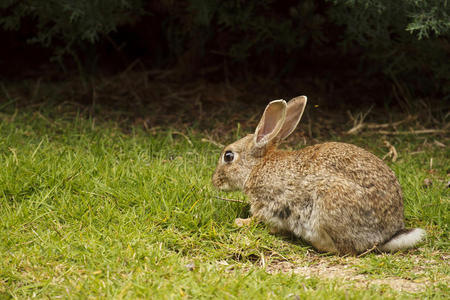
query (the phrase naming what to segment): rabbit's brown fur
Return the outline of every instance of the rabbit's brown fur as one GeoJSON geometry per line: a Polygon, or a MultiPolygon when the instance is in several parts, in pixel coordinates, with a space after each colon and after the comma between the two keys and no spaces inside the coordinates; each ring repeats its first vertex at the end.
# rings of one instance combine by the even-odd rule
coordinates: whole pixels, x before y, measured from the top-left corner
{"type": "Polygon", "coordinates": [[[294,130],[306,104],[306,97],[297,97],[287,104],[281,100],[270,102],[254,135],[249,135],[226,147],[223,152],[213,177],[213,185],[225,190],[242,189],[249,197],[253,217],[265,222],[275,229],[290,232],[308,241],[318,250],[342,254],[357,254],[375,246],[382,250],[390,251],[410,247],[419,241],[424,235],[424,231],[420,229],[408,231],[404,229],[403,214],[403,202],[401,189],[393,171],[374,155],[354,145],[333,142],[315,145],[296,151],[282,151],[276,149],[276,145],[294,130]],[[231,151],[234,156],[233,161],[225,161],[224,154],[231,151]]]}
{"type": "MultiPolygon", "coordinates": [[[[307,224],[315,206],[320,207],[320,211],[327,212],[320,214],[320,221],[315,225],[320,233],[318,240],[329,236],[335,245],[317,245],[318,250],[343,253],[364,251],[376,244],[380,245],[404,227],[403,218],[403,206],[401,190],[393,172],[379,159],[370,153],[356,146],[342,143],[326,143],[305,148],[296,152],[278,151],[271,151],[253,168],[244,190],[251,202],[251,210],[253,215],[285,230],[292,228],[293,233],[303,237],[302,227],[307,224]],[[266,193],[254,187],[263,187],[265,192],[270,186],[273,193],[266,193]],[[271,202],[278,204],[276,206],[266,205],[271,202]],[[284,225],[287,218],[292,224],[284,225]],[[296,192],[300,187],[301,193],[296,192]]],[[[305,237],[314,244],[315,237],[305,237]]]]}

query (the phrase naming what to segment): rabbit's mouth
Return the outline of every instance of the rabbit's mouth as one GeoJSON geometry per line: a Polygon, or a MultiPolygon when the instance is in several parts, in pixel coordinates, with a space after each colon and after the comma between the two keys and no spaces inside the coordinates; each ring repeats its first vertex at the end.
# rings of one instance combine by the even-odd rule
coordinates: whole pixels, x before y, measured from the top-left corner
{"type": "Polygon", "coordinates": [[[216,172],[213,174],[212,181],[213,185],[217,188],[224,191],[228,191],[232,190],[231,186],[229,184],[225,179],[224,177],[218,174],[218,172],[216,172]]]}
{"type": "Polygon", "coordinates": [[[228,183],[224,183],[220,186],[215,186],[218,188],[223,191],[231,191],[233,190],[228,183]]]}
{"type": "Polygon", "coordinates": [[[222,173],[224,172],[217,171],[213,174],[212,178],[212,182],[214,186],[220,190],[225,191],[234,191],[240,189],[235,186],[231,184],[230,185],[230,180],[222,173]]]}

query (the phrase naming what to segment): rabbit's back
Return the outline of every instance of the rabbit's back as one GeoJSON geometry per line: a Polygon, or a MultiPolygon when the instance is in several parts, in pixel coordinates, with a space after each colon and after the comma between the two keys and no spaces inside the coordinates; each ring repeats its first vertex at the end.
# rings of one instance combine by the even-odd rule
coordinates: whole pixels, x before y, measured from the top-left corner
{"type": "Polygon", "coordinates": [[[352,181],[360,185],[365,188],[373,188],[382,189],[387,191],[394,192],[396,197],[401,199],[401,189],[394,173],[383,161],[373,154],[357,146],[350,144],[334,142],[319,144],[304,148],[302,150],[290,152],[292,162],[296,162],[300,172],[308,174],[319,172],[324,172],[342,177],[352,181]]]}
{"type": "Polygon", "coordinates": [[[359,185],[364,188],[382,190],[392,195],[392,197],[402,202],[401,188],[394,173],[383,161],[373,154],[357,146],[350,144],[335,142],[330,142],[311,146],[295,151],[286,151],[278,150],[272,151],[262,159],[260,163],[254,167],[250,175],[248,185],[253,185],[252,182],[267,179],[270,181],[276,181],[283,178],[287,179],[319,173],[332,175],[347,179],[359,185]]]}

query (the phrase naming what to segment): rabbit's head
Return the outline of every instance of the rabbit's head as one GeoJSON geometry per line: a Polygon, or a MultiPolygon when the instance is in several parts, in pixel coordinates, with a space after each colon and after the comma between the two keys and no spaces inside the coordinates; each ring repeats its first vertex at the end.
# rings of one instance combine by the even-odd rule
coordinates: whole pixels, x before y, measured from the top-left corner
{"type": "Polygon", "coordinates": [[[283,100],[275,100],[269,103],[266,108],[256,129],[254,134],[250,134],[239,140],[225,147],[222,152],[212,179],[213,185],[222,190],[238,190],[243,188],[248,177],[253,167],[272,150],[274,150],[280,141],[286,138],[293,132],[300,120],[307,102],[306,96],[300,96],[291,100],[287,103],[283,100]]]}

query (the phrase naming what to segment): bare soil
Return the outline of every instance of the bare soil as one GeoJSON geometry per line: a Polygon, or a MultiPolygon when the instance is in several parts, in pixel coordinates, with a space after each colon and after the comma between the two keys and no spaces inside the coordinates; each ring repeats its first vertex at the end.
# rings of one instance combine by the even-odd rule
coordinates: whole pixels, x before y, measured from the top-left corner
{"type": "MultiPolygon", "coordinates": [[[[312,260],[306,262],[302,260],[294,262],[274,260],[264,266],[266,271],[271,274],[280,272],[287,273],[292,272],[308,278],[312,278],[317,277],[323,279],[336,280],[340,281],[342,285],[349,285],[363,288],[375,285],[386,285],[397,291],[416,293],[424,291],[426,287],[434,284],[438,282],[450,284],[450,276],[443,274],[434,274],[432,279],[428,273],[438,266],[444,264],[448,264],[450,254],[446,253],[432,259],[416,254],[407,254],[414,262],[414,267],[408,271],[415,274],[415,278],[406,278],[389,275],[380,275],[366,274],[363,269],[356,267],[364,263],[363,259],[356,257],[316,257],[312,256],[312,260]]],[[[404,258],[391,257],[391,259],[400,259],[404,258]]]]}

